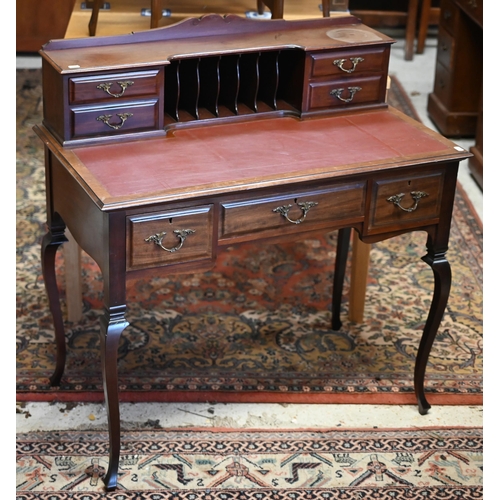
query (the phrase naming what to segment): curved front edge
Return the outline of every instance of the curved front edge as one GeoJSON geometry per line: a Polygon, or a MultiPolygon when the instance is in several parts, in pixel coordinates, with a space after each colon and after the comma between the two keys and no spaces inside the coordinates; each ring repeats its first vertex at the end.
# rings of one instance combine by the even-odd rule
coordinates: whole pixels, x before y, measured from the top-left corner
{"type": "Polygon", "coordinates": [[[126,305],[112,307],[106,311],[101,318],[101,358],[104,390],[108,420],[109,442],[109,460],[108,469],[104,481],[107,491],[111,491],[116,489],[118,480],[118,472],[120,453],[120,422],[118,388],[118,378],[117,361],[119,340],[122,332],[129,324],[125,319],[125,315],[126,305]]]}
{"type": "Polygon", "coordinates": [[[430,408],[430,404],[427,402],[424,391],[424,384],[425,372],[430,352],[444,313],[450,293],[452,275],[450,266],[445,256],[446,251],[433,252],[429,237],[428,244],[428,253],[421,259],[431,267],[434,275],[434,289],[432,301],[430,309],[420,342],[415,365],[414,378],[415,391],[418,403],[419,413],[424,416],[430,408]]]}

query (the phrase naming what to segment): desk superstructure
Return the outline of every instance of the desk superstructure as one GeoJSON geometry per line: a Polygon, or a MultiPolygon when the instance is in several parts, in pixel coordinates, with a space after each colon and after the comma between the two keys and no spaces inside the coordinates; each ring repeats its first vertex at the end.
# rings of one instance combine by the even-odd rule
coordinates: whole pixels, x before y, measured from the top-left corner
{"type": "Polygon", "coordinates": [[[340,302],[350,234],[353,227],[364,242],[371,243],[416,230],[428,232],[427,253],[423,258],[434,271],[435,289],[415,364],[415,388],[420,414],[431,408],[424,395],[425,366],[449,296],[451,273],[446,256],[459,160],[470,156],[466,151],[385,104],[385,93],[391,39],[363,25],[353,17],[297,21],[256,21],[211,15],[198,19],[190,19],[173,26],[124,36],[54,41],[43,47],[44,121],[35,128],[46,147],[47,232],[42,244],[43,274],[56,331],[57,361],[51,383],[58,386],[65,368],[65,338],[55,273],[55,254],[68,228],[79,245],[97,262],[103,274],[105,311],[101,321],[101,345],[110,442],[110,457],[105,483],[109,491],[117,487],[120,446],[117,357],[119,339],[126,326],[126,279],[176,271],[204,270],[211,268],[220,248],[237,242],[296,240],[314,232],[339,230],[332,300],[332,329],[340,329],[340,302]]]}
{"type": "Polygon", "coordinates": [[[44,124],[59,141],[66,145],[85,142],[95,139],[147,136],[184,124],[207,124],[213,120],[245,120],[276,115],[293,115],[302,117],[351,108],[385,106],[387,71],[391,39],[368,28],[352,17],[306,21],[251,21],[235,16],[224,17],[212,15],[197,19],[189,19],[167,28],[135,33],[123,36],[52,41],[43,50],[43,81],[45,92],[44,124]]]}

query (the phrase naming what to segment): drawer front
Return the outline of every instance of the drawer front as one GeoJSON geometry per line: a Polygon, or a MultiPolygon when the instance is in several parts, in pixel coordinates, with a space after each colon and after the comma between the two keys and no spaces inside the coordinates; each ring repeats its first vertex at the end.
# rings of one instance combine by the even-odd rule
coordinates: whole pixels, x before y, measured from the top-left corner
{"type": "Polygon", "coordinates": [[[373,233],[379,230],[396,230],[423,224],[424,222],[434,223],[439,216],[444,177],[444,172],[440,171],[421,176],[410,176],[396,180],[377,180],[373,182],[372,199],[370,210],[368,231],[373,233]]]}
{"type": "Polygon", "coordinates": [[[76,138],[92,136],[104,136],[150,130],[154,130],[159,128],[159,111],[158,100],[152,100],[150,101],[142,101],[125,104],[119,106],[81,107],[75,107],[70,110],[71,122],[72,138],[76,138]]]}
{"type": "Polygon", "coordinates": [[[298,192],[285,195],[234,202],[222,203],[221,218],[221,239],[272,230],[280,233],[288,233],[304,229],[309,230],[314,229],[314,225],[324,225],[329,221],[361,218],[364,211],[364,188],[365,184],[360,182],[328,187],[324,189],[305,192],[298,192]]]}
{"type": "Polygon", "coordinates": [[[441,64],[447,68],[452,69],[452,62],[454,59],[453,55],[455,48],[455,41],[453,37],[446,31],[441,29],[439,33],[437,51],[437,59],[441,64]]]}
{"type": "Polygon", "coordinates": [[[131,216],[128,218],[127,239],[127,266],[129,270],[209,259],[213,257],[213,205],[207,205],[184,210],[177,210],[131,216]]]}
{"type": "Polygon", "coordinates": [[[451,84],[451,78],[449,70],[437,61],[435,73],[434,89],[434,93],[439,100],[443,103],[443,105],[449,108],[451,104],[452,91],[451,84]]]}
{"type": "Polygon", "coordinates": [[[310,83],[309,88],[309,108],[312,109],[338,107],[349,105],[377,103],[384,102],[386,90],[386,78],[380,75],[363,78],[357,78],[310,83]]]}
{"type": "Polygon", "coordinates": [[[483,21],[483,0],[457,0],[457,3],[467,14],[470,17],[478,24],[482,27],[483,21]]]}
{"type": "Polygon", "coordinates": [[[70,104],[78,104],[93,103],[105,101],[126,100],[126,99],[142,97],[159,96],[162,83],[161,73],[158,69],[153,71],[133,72],[83,77],[73,77],[69,79],[69,100],[70,104]]]}
{"type": "Polygon", "coordinates": [[[377,48],[369,51],[365,50],[353,50],[337,52],[317,53],[311,54],[311,77],[331,76],[338,77],[362,74],[368,72],[382,72],[386,70],[388,59],[389,49],[377,48]]]}
{"type": "Polygon", "coordinates": [[[439,22],[440,26],[450,33],[452,35],[454,35],[456,30],[459,16],[459,11],[457,7],[452,0],[441,0],[440,10],[440,18],[439,22]]]}

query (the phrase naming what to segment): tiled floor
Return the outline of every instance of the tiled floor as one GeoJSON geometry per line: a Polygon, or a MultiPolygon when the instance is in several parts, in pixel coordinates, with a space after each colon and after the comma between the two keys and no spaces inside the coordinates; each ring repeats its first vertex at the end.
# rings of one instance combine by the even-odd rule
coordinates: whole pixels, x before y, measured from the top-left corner
{"type": "MultiPolygon", "coordinates": [[[[246,428],[275,428],[374,427],[481,426],[483,421],[482,407],[433,406],[428,416],[419,416],[416,406],[336,405],[249,404],[157,403],[121,404],[122,421],[125,428],[144,425],[148,421],[157,421],[164,427],[195,426],[246,428]]],[[[68,404],[28,403],[19,409],[17,416],[17,432],[49,429],[106,428],[106,416],[103,404],[68,404]]],[[[432,91],[436,49],[436,38],[429,38],[424,54],[415,56],[413,61],[404,61],[404,42],[399,36],[392,50],[390,72],[398,78],[407,91],[425,125],[435,128],[426,115],[427,95],[432,91]]],[[[482,192],[470,176],[466,162],[462,162],[459,179],[477,210],[482,218],[482,192]]],[[[18,66],[40,64],[37,58],[18,58],[18,66]]],[[[458,144],[467,149],[473,144],[473,140],[455,140],[458,144]]]]}

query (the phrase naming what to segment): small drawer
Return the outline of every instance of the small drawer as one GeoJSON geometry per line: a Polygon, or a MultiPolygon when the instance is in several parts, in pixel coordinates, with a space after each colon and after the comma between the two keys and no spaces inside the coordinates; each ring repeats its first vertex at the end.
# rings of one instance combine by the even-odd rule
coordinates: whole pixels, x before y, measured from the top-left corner
{"type": "Polygon", "coordinates": [[[454,58],[453,54],[455,49],[455,40],[447,31],[440,29],[439,34],[437,48],[437,60],[444,66],[449,69],[452,69],[452,62],[454,58]]]}
{"type": "Polygon", "coordinates": [[[444,179],[444,171],[439,171],[420,176],[410,176],[396,180],[377,180],[373,182],[371,207],[369,217],[368,232],[374,232],[392,230],[396,231],[405,228],[420,225],[424,222],[434,223],[438,220],[444,179]]]}
{"type": "Polygon", "coordinates": [[[76,138],[94,136],[102,136],[119,134],[158,129],[160,127],[159,122],[159,111],[158,100],[153,100],[149,101],[144,101],[134,102],[117,106],[83,107],[75,107],[70,110],[72,133],[72,138],[76,138]]]}
{"type": "Polygon", "coordinates": [[[441,0],[440,9],[440,14],[439,25],[447,31],[453,36],[457,30],[457,25],[459,18],[459,9],[452,0],[441,0]]]}
{"type": "Polygon", "coordinates": [[[331,186],[324,189],[307,192],[290,193],[285,195],[231,202],[222,203],[221,218],[221,239],[268,231],[283,233],[288,233],[305,229],[309,230],[314,229],[314,225],[325,225],[330,221],[341,221],[347,219],[358,219],[362,217],[364,209],[364,182],[331,186]]]}
{"type": "Polygon", "coordinates": [[[93,103],[105,101],[114,101],[118,99],[124,100],[134,98],[155,96],[159,97],[162,86],[162,73],[158,70],[152,70],[154,71],[132,72],[84,77],[73,77],[69,79],[69,100],[70,104],[78,104],[93,103]]]}
{"type": "Polygon", "coordinates": [[[435,71],[434,92],[437,98],[441,101],[444,106],[449,107],[453,94],[451,91],[451,78],[449,70],[441,64],[442,63],[437,62],[435,71]]]}
{"type": "Polygon", "coordinates": [[[311,61],[311,77],[332,76],[336,77],[361,74],[368,72],[384,72],[388,63],[389,49],[378,48],[369,51],[365,50],[354,50],[335,52],[315,53],[310,55],[311,61]]]}
{"type": "Polygon", "coordinates": [[[182,210],[175,210],[156,213],[143,214],[129,217],[127,231],[128,250],[127,266],[129,270],[210,259],[213,255],[213,205],[208,205],[182,210]]]}
{"type": "Polygon", "coordinates": [[[350,105],[376,103],[385,101],[386,85],[386,78],[382,75],[377,75],[372,77],[316,82],[310,83],[309,88],[309,109],[340,107],[350,105]]]}

